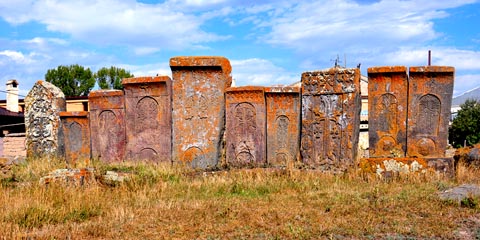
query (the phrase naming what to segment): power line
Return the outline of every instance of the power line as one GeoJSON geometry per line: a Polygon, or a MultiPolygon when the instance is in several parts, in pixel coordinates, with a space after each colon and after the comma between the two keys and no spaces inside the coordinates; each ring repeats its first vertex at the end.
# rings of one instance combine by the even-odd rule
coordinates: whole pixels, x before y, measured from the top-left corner
{"type": "Polygon", "coordinates": [[[0,92],[5,92],[3,93],[11,94],[23,97],[27,97],[25,96],[20,94],[8,92],[9,91],[0,90],[0,92]]]}

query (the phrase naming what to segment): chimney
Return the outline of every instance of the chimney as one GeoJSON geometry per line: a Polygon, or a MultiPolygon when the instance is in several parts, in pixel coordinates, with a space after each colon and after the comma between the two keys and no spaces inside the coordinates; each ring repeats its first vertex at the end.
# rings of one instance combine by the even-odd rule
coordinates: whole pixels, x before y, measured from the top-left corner
{"type": "Polygon", "coordinates": [[[18,89],[18,82],[15,80],[10,80],[6,82],[6,87],[7,95],[6,93],[7,110],[11,111],[12,112],[19,112],[18,97],[19,90],[18,89]]]}

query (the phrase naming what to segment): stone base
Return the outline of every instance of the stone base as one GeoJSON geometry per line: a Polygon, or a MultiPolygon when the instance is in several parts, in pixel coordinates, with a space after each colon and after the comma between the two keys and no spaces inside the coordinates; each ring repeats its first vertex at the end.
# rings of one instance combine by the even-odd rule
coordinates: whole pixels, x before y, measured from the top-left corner
{"type": "Polygon", "coordinates": [[[454,162],[454,158],[409,158],[365,158],[361,159],[359,165],[361,170],[365,172],[374,173],[380,176],[387,177],[393,176],[397,174],[422,173],[425,173],[429,171],[439,173],[451,177],[455,174],[454,162]]]}

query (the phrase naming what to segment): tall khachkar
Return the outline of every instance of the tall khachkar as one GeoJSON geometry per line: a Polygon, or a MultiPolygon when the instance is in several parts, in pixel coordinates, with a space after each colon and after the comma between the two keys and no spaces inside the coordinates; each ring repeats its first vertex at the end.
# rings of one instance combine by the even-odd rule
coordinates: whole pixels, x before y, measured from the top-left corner
{"type": "Polygon", "coordinates": [[[65,146],[65,160],[70,166],[74,166],[79,163],[85,163],[89,161],[91,157],[90,132],[89,120],[87,111],[83,111],[79,112],[60,112],[60,117],[62,122],[62,126],[65,146]]]}
{"type": "Polygon", "coordinates": [[[125,102],[123,90],[98,90],[90,92],[89,96],[90,114],[91,142],[92,158],[107,162],[119,162],[124,161],[126,140],[125,137],[125,102]]]}
{"type": "Polygon", "coordinates": [[[300,87],[267,87],[265,90],[267,121],[267,162],[268,166],[280,167],[293,166],[299,160],[300,132],[300,117],[301,113],[300,104],[300,87]]]}
{"type": "Polygon", "coordinates": [[[174,162],[183,162],[189,164],[195,168],[213,168],[218,166],[222,157],[223,149],[223,144],[222,140],[225,129],[225,92],[226,88],[230,87],[232,81],[231,74],[231,65],[227,58],[220,57],[175,57],[170,59],[170,65],[172,72],[172,105],[173,109],[172,116],[172,157],[174,162]]]}
{"type": "Polygon", "coordinates": [[[66,107],[65,97],[62,91],[51,83],[43,81],[37,81],[25,98],[25,117],[26,139],[27,157],[58,156],[63,156],[64,152],[63,136],[63,132],[61,127],[60,112],[65,111],[66,107]]]}
{"type": "Polygon", "coordinates": [[[140,77],[123,79],[122,83],[124,87],[125,97],[126,144],[126,159],[133,160],[148,160],[156,162],[160,161],[167,162],[171,162],[171,128],[172,124],[171,120],[171,79],[167,76],[158,76],[156,77],[140,77]]]}
{"type": "Polygon", "coordinates": [[[335,67],[328,70],[302,73],[302,113],[301,154],[303,162],[308,166],[325,171],[338,172],[342,172],[354,166],[356,162],[358,140],[359,134],[360,112],[361,107],[360,96],[360,71],[357,67],[348,69],[335,67]]]}
{"type": "Polygon", "coordinates": [[[406,132],[407,124],[407,107],[408,77],[406,67],[402,66],[374,67],[368,69],[369,85],[368,83],[369,121],[369,157],[405,157],[407,146],[407,136],[406,132]]]}
{"type": "Polygon", "coordinates": [[[454,173],[453,158],[446,157],[445,152],[447,146],[448,132],[448,127],[454,79],[454,68],[441,66],[410,67],[408,77],[406,73],[406,67],[396,66],[398,67],[374,67],[368,69],[369,81],[369,118],[370,158],[363,160],[361,165],[383,175],[398,172],[402,173],[415,172],[423,172],[429,169],[450,175],[454,173]]]}
{"type": "Polygon", "coordinates": [[[264,91],[264,87],[247,86],[241,87],[228,88],[226,94],[226,159],[229,166],[236,167],[257,167],[266,165],[266,111],[264,91]]]}

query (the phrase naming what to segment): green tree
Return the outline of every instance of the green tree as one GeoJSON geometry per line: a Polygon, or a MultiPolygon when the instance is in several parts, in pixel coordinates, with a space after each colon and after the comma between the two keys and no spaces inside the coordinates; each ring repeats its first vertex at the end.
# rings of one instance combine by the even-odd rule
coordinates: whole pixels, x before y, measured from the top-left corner
{"type": "Polygon", "coordinates": [[[95,75],[98,84],[101,89],[123,89],[122,80],[123,78],[127,78],[134,77],[130,72],[122,68],[119,68],[112,66],[109,68],[104,67],[100,69],[99,69],[95,75]]]}
{"type": "Polygon", "coordinates": [[[87,96],[90,91],[95,85],[95,80],[93,75],[90,69],[76,64],[75,65],[65,66],[61,65],[56,68],[58,69],[49,69],[45,76],[45,80],[53,84],[61,89],[66,96],[87,96]]]}
{"type": "Polygon", "coordinates": [[[449,138],[450,142],[453,146],[458,148],[463,146],[465,142],[469,146],[473,145],[480,142],[480,101],[470,99],[465,101],[466,102],[459,106],[461,107],[449,130],[449,138]]]}

